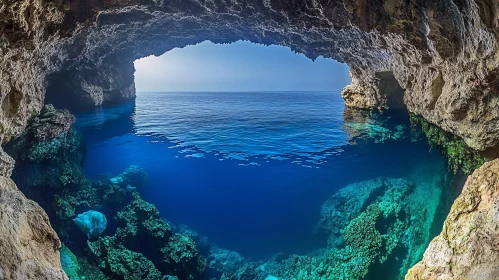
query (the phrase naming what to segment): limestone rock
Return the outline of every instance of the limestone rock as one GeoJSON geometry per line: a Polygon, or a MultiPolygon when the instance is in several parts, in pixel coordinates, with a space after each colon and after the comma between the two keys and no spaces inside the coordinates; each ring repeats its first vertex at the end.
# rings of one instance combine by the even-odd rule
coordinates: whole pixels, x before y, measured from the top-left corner
{"type": "Polygon", "coordinates": [[[110,104],[133,99],[135,95],[133,60],[144,56],[160,55],[176,47],[182,47],[208,40],[218,43],[229,43],[238,40],[249,40],[256,43],[284,45],[312,59],[322,56],[335,59],[350,66],[353,83],[342,91],[347,105],[364,108],[404,106],[444,129],[461,137],[473,148],[484,149],[499,144],[499,103],[495,94],[499,88],[499,33],[497,17],[499,6],[495,0],[462,0],[416,1],[390,0],[374,2],[365,0],[304,1],[270,0],[203,1],[116,1],[112,0],[77,2],[46,0],[7,0],[2,3],[0,12],[2,36],[0,40],[0,142],[5,142],[22,132],[28,119],[39,112],[44,101],[58,103],[56,107],[70,107],[77,108],[110,104]]]}
{"type": "Polygon", "coordinates": [[[61,133],[69,131],[72,125],[76,121],[75,116],[71,114],[68,110],[62,109],[56,109],[50,104],[43,106],[39,116],[35,117],[30,123],[27,129],[27,133],[30,133],[29,137],[34,139],[32,141],[44,141],[52,139],[60,135],[61,133]]]}
{"type": "Polygon", "coordinates": [[[424,255],[423,260],[410,269],[405,278],[406,280],[433,279],[438,280],[499,279],[499,251],[498,247],[499,233],[498,229],[499,219],[499,160],[495,160],[485,164],[474,172],[468,179],[460,196],[456,199],[444,224],[442,232],[431,242],[424,255]]]}
{"type": "Polygon", "coordinates": [[[48,218],[43,209],[34,202],[25,198],[12,181],[4,177],[0,177],[0,279],[25,280],[60,280],[67,279],[61,267],[58,250],[61,244],[55,232],[51,227],[48,218]]]}

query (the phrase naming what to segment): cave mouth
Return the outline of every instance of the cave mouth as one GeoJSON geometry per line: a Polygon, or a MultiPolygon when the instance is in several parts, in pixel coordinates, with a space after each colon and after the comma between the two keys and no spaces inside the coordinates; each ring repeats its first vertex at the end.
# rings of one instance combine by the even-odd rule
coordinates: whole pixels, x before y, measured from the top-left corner
{"type": "MultiPolygon", "coordinates": [[[[351,184],[387,177],[406,178],[422,188],[428,188],[418,205],[428,208],[419,220],[424,221],[436,215],[431,205],[438,203],[441,184],[432,184],[447,173],[441,169],[442,157],[437,153],[430,153],[426,142],[413,138],[407,115],[390,111],[376,112],[346,108],[339,89],[349,83],[347,66],[336,63],[338,72],[327,72],[333,60],[320,58],[314,62],[283,47],[255,45],[245,41],[223,46],[205,42],[199,45],[173,50],[159,57],[147,57],[137,61],[114,79],[102,78],[113,83],[97,87],[99,76],[85,71],[68,72],[51,75],[45,101],[64,108],[66,102],[83,106],[71,108],[76,114],[75,133],[69,133],[45,145],[37,145],[28,151],[34,155],[18,161],[13,177],[21,190],[32,187],[37,189],[25,192],[30,199],[42,201],[52,219],[61,219],[53,223],[63,242],[79,256],[101,263],[104,252],[88,256],[87,236],[71,221],[76,215],[93,209],[107,215],[109,223],[101,238],[92,236],[90,245],[119,239],[118,248],[140,253],[165,274],[175,272],[182,280],[186,273],[200,274],[200,266],[179,268],[163,262],[176,254],[170,245],[183,241],[185,250],[193,250],[188,235],[195,242],[199,253],[208,259],[208,274],[235,274],[248,263],[256,267],[266,261],[269,271],[249,270],[252,280],[260,274],[283,276],[283,271],[292,271],[296,253],[312,264],[309,270],[330,259],[331,254],[344,254],[340,233],[367,209],[339,209],[366,195],[366,188],[350,188],[351,184]],[[127,222],[139,223],[137,235],[117,236],[124,233],[124,221],[134,210],[137,216],[127,222]],[[351,211],[343,222],[321,223],[330,218],[327,213],[345,213],[351,211]],[[146,184],[134,183],[128,177],[143,172],[148,175],[146,184]],[[340,192],[346,194],[341,205],[334,202],[340,192]],[[172,235],[166,241],[160,238],[163,229],[172,235]],[[134,102],[123,102],[129,94],[136,93],[134,102]],[[162,246],[140,243],[152,238],[162,246]],[[88,102],[104,107],[88,111],[88,102]],[[123,99],[106,99],[111,95],[120,95],[123,99]],[[332,80],[343,82],[330,88],[332,80]],[[151,228],[151,220],[160,225],[151,228]],[[39,162],[32,163],[36,157],[42,157],[39,162]],[[149,202],[156,208],[145,207],[149,202]]],[[[395,89],[393,73],[380,73],[380,89],[395,89]]],[[[416,242],[409,252],[420,251],[428,244],[416,242]]],[[[341,259],[334,259],[329,269],[340,267],[341,259]]],[[[400,101],[400,91],[396,91],[389,100],[400,101]]],[[[426,224],[417,224],[418,232],[426,232],[426,224]]],[[[394,261],[393,274],[402,270],[394,261]]],[[[367,199],[366,204],[375,204],[377,199],[367,199]]],[[[190,259],[191,265],[198,266],[197,259],[190,259]]],[[[102,271],[110,275],[109,266],[102,271]]],[[[345,275],[349,280],[359,276],[345,275]]],[[[102,71],[110,75],[114,70],[102,71]]],[[[402,194],[397,199],[408,199],[402,194]]]]}
{"type": "MultiPolygon", "coordinates": [[[[348,66],[323,57],[313,61],[282,46],[265,46],[242,41],[227,45],[214,44],[207,41],[200,44],[170,51],[158,57],[151,56],[135,61],[135,84],[137,93],[134,104],[114,107],[115,112],[122,110],[113,128],[92,130],[86,134],[99,141],[88,142],[85,169],[89,176],[97,177],[102,173],[115,173],[131,164],[142,166],[148,174],[151,187],[143,192],[143,197],[155,204],[164,216],[176,224],[185,223],[221,246],[227,247],[251,257],[262,258],[275,252],[302,253],[321,247],[325,239],[315,237],[312,229],[317,221],[316,203],[305,207],[299,205],[300,182],[310,169],[317,169],[325,157],[326,150],[345,145],[348,137],[341,129],[343,105],[340,90],[350,82],[348,66]],[[171,149],[134,140],[129,144],[99,145],[113,139],[105,134],[113,130],[140,136],[162,142],[171,149]],[[287,213],[300,208],[314,219],[290,219],[287,213]],[[296,178],[284,179],[282,175],[288,168],[299,171],[296,178]],[[127,146],[132,154],[119,150],[127,146]],[[253,209],[256,204],[261,204],[262,210],[253,209]],[[211,201],[205,201],[202,197],[212,197],[211,201]],[[249,244],[261,244],[258,248],[249,244]],[[150,163],[153,157],[157,164],[150,163]]],[[[81,122],[96,117],[93,113],[84,113],[77,117],[81,122]]],[[[318,201],[322,198],[312,197],[318,201]]]]}

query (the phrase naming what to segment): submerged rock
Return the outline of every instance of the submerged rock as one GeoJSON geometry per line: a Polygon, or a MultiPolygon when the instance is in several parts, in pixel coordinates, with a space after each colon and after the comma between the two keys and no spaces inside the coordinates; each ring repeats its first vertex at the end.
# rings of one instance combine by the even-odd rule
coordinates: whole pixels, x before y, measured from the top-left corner
{"type": "Polygon", "coordinates": [[[402,211],[406,203],[403,199],[412,188],[414,188],[414,183],[403,179],[381,178],[351,184],[341,189],[324,203],[321,209],[321,219],[317,225],[332,234],[329,240],[329,245],[335,247],[343,243],[341,235],[346,227],[367,209],[371,206],[376,206],[376,210],[382,207],[386,217],[391,212],[395,211],[398,212],[402,211]]]}
{"type": "Polygon", "coordinates": [[[107,225],[107,220],[104,214],[94,210],[90,210],[79,215],[73,220],[80,229],[82,231],[89,237],[95,237],[101,235],[104,230],[106,229],[107,225]]]}
{"type": "Polygon", "coordinates": [[[365,110],[347,107],[344,111],[343,116],[343,128],[348,135],[349,140],[351,143],[355,143],[360,140],[367,141],[371,141],[375,143],[384,143],[390,140],[394,141],[398,141],[410,138],[414,141],[416,137],[413,134],[411,128],[404,123],[396,120],[404,120],[408,113],[400,111],[392,111],[386,112],[375,110],[365,110]]]}
{"type": "Polygon", "coordinates": [[[499,213],[499,160],[496,159],[483,165],[469,176],[461,195],[456,199],[444,224],[442,233],[432,240],[425,253],[422,261],[409,270],[405,278],[407,280],[433,279],[448,280],[499,279],[499,252],[497,244],[499,233],[497,229],[499,213]]]}
{"type": "Polygon", "coordinates": [[[127,249],[118,242],[116,238],[107,236],[105,237],[101,237],[98,241],[92,242],[88,242],[88,247],[90,251],[95,257],[100,268],[108,275],[114,279],[141,280],[152,280],[161,279],[161,273],[156,268],[153,263],[142,254],[127,249]]]}
{"type": "Polygon", "coordinates": [[[244,265],[244,257],[238,253],[234,251],[228,250],[215,245],[212,245],[209,252],[208,261],[208,267],[215,270],[223,272],[230,272],[234,273],[241,267],[244,265]]]}
{"type": "Polygon", "coordinates": [[[61,133],[69,131],[76,119],[68,110],[62,109],[55,109],[53,105],[49,104],[45,104],[42,108],[39,115],[31,120],[26,130],[29,137],[38,142],[47,140],[52,139],[60,135],[61,133]]]}
{"type": "Polygon", "coordinates": [[[84,280],[84,278],[80,277],[80,266],[76,257],[63,243],[60,249],[59,248],[62,269],[63,269],[69,279],[70,280],[84,280]]]}
{"type": "Polygon", "coordinates": [[[160,279],[160,275],[169,276],[176,276],[180,279],[194,279],[202,274],[206,266],[206,261],[199,254],[192,238],[188,234],[174,233],[167,222],[160,218],[159,213],[155,206],[141,199],[138,193],[134,193],[132,201],[114,216],[118,226],[114,235],[101,237],[95,241],[89,241],[87,245],[90,251],[103,271],[107,272],[110,277],[122,278],[126,275],[135,275],[136,278],[125,278],[128,279],[160,279]],[[139,274],[148,268],[149,274],[139,274]]]}
{"type": "Polygon", "coordinates": [[[405,262],[414,263],[418,256],[413,255],[413,246],[423,246],[427,244],[404,244],[404,238],[409,238],[416,242],[415,236],[410,236],[411,227],[422,227],[411,218],[412,213],[409,199],[409,194],[415,187],[413,183],[403,179],[380,178],[353,184],[340,190],[324,204],[321,211],[322,217],[319,225],[331,233],[329,240],[332,256],[325,272],[328,277],[335,279],[361,279],[366,276],[375,265],[381,265],[391,258],[400,258],[405,262]],[[398,256],[391,254],[397,246],[406,247],[407,255],[398,256]]]}
{"type": "Polygon", "coordinates": [[[144,170],[144,169],[136,165],[132,165],[126,168],[124,172],[117,176],[110,179],[110,183],[119,185],[130,190],[134,190],[143,188],[146,183],[147,175],[144,170]]]}
{"type": "MultiPolygon", "coordinates": [[[[28,137],[28,133],[9,145],[8,150],[16,159],[16,167],[13,174],[13,178],[18,184],[21,190],[30,198],[35,200],[58,220],[54,225],[59,234],[65,236],[72,226],[72,220],[76,214],[76,209],[83,211],[92,209],[100,211],[116,212],[127,203],[126,199],[135,189],[131,187],[111,183],[108,177],[101,180],[89,180],[84,176],[82,166],[85,149],[81,134],[72,129],[62,132],[54,138],[36,142],[33,137],[28,137]]],[[[140,188],[144,187],[146,175],[141,168],[135,166],[128,169],[119,176],[124,182],[131,183],[140,188]]]]}

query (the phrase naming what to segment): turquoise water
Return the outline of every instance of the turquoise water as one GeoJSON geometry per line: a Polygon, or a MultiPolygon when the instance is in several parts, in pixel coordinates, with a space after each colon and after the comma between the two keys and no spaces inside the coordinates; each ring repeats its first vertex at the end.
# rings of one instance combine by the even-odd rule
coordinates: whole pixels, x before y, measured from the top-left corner
{"type": "MultiPolygon", "coordinates": [[[[406,200],[419,207],[405,212],[424,220],[410,224],[425,228],[419,231],[406,230],[404,244],[415,243],[414,255],[420,256],[433,234],[429,232],[446,213],[445,203],[448,196],[442,188],[449,178],[442,158],[437,150],[431,150],[423,136],[412,130],[406,112],[372,113],[345,109],[339,92],[257,92],[189,93],[170,92],[166,93],[138,93],[136,102],[77,115],[76,129],[83,133],[87,152],[84,161],[84,172],[91,178],[98,178],[104,174],[118,174],[131,164],[143,167],[148,175],[147,187],[141,190],[142,198],[156,205],[164,218],[176,225],[184,224],[223,248],[236,251],[246,257],[263,260],[277,253],[292,254],[306,254],[332,245],[331,228],[325,230],[320,226],[322,206],[330,197],[348,185],[381,177],[402,178],[414,184],[406,200]]],[[[402,263],[394,261],[394,271],[398,271],[402,263]]],[[[358,195],[353,192],[352,197],[361,197],[360,188],[358,195]]]]}

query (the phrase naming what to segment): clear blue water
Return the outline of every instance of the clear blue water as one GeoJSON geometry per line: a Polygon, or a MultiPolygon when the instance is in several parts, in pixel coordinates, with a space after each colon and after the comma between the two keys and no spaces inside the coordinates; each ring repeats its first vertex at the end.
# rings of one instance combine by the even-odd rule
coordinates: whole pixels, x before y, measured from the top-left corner
{"type": "Polygon", "coordinates": [[[409,136],[396,141],[379,132],[386,128],[374,126],[366,128],[366,124],[375,124],[379,121],[393,130],[409,129],[408,115],[395,113],[361,118],[354,112],[346,111],[339,92],[292,92],[170,93],[138,93],[136,102],[78,115],[76,127],[84,133],[87,150],[84,168],[87,175],[94,178],[107,173],[118,174],[131,164],[141,165],[148,174],[148,185],[141,195],[148,201],[155,204],[165,218],[175,224],[186,224],[222,247],[256,258],[263,258],[275,252],[294,253],[305,253],[325,246],[326,238],[314,230],[319,219],[320,209],[329,196],[348,184],[381,176],[413,178],[416,170],[442,164],[442,159],[437,151],[431,151],[425,140],[413,141],[409,136]]]}

